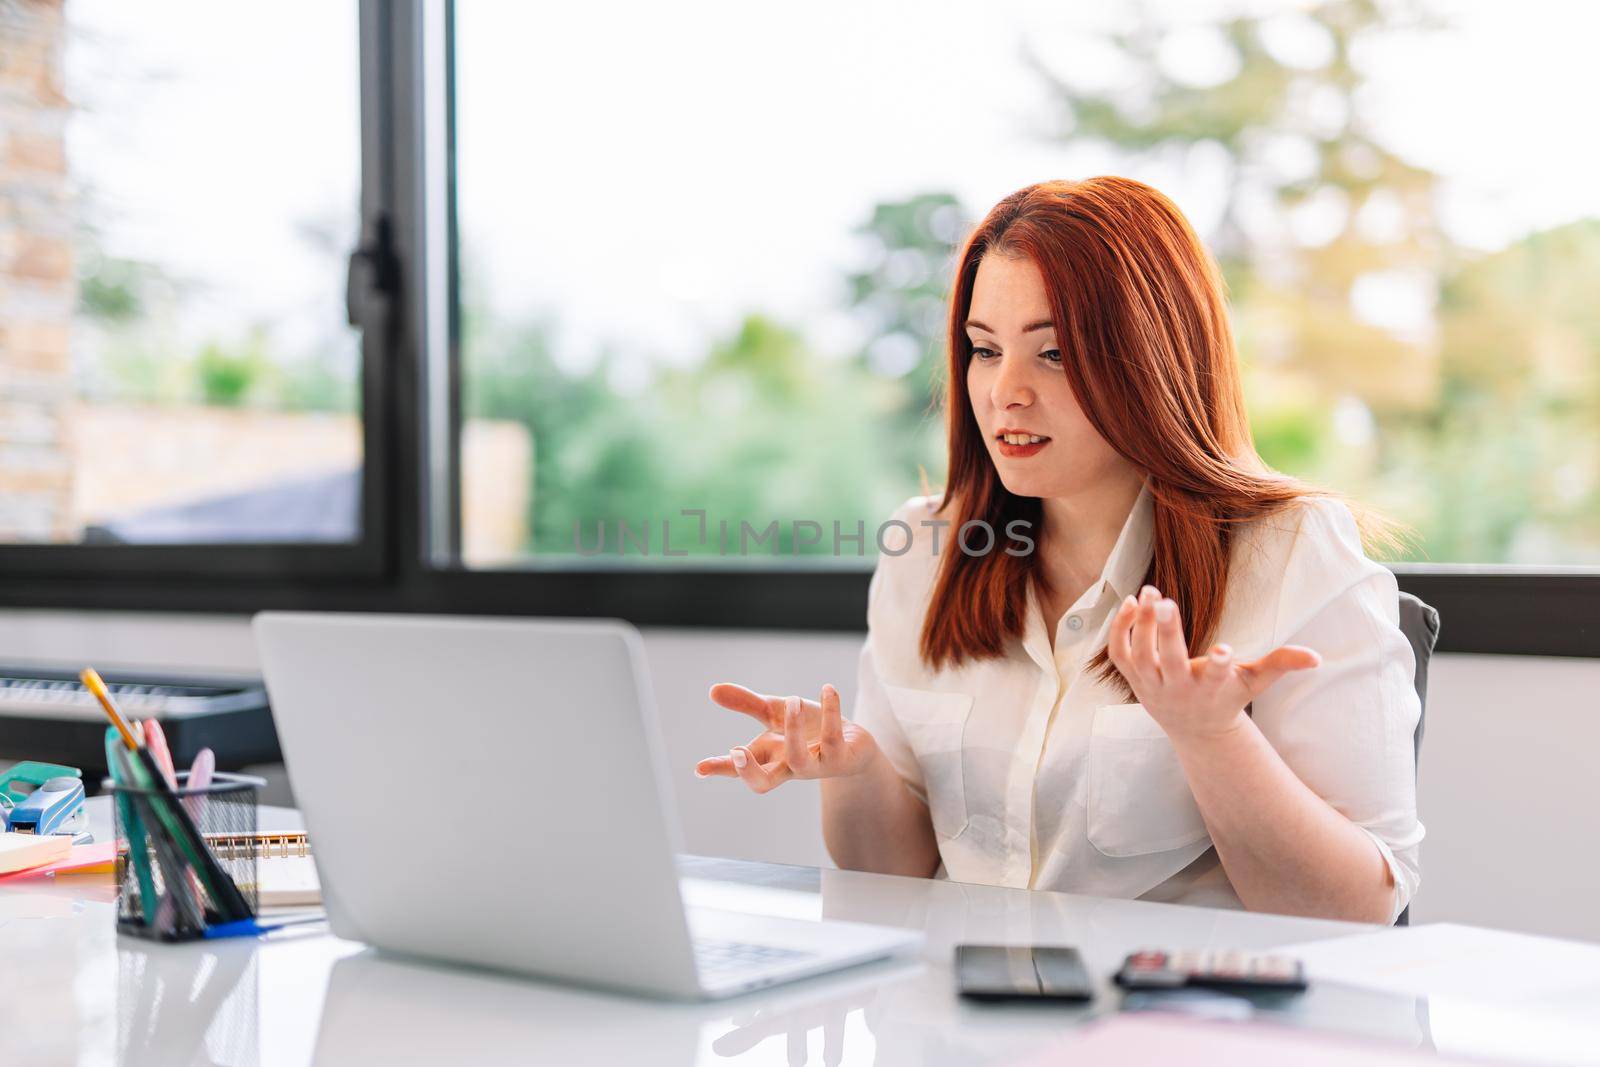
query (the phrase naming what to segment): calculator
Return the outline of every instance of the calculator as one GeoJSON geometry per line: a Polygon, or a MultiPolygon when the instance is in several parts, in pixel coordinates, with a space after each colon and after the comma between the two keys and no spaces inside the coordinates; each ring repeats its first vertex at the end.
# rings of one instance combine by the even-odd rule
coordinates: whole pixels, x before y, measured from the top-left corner
{"type": "Polygon", "coordinates": [[[1146,949],[1130,953],[1113,979],[1125,990],[1150,991],[1185,988],[1204,988],[1243,993],[1276,992],[1302,992],[1308,987],[1302,962],[1290,957],[1225,950],[1170,951],[1146,949]]]}

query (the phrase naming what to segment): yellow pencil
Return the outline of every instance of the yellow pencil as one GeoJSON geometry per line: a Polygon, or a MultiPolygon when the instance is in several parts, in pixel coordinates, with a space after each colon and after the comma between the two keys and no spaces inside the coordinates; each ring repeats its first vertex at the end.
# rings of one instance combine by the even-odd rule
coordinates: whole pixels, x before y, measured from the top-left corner
{"type": "Polygon", "coordinates": [[[101,705],[122,738],[124,743],[129,750],[135,750],[140,746],[125,718],[115,704],[105,684],[94,668],[86,668],[80,672],[80,679],[101,705]]]}

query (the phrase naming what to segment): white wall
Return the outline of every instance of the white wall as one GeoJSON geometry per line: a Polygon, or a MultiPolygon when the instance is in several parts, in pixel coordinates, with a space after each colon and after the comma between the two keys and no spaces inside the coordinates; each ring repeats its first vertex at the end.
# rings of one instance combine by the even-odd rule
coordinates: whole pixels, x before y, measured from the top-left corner
{"type": "MultiPolygon", "coordinates": [[[[1448,920],[1600,941],[1600,724],[1600,661],[1442,655],[1434,660],[1421,765],[1420,807],[1428,835],[1423,847],[1424,883],[1412,910],[1413,922],[1448,920]]],[[[714,681],[734,680],[768,692],[816,694],[824,682],[833,682],[852,706],[859,636],[656,630],[645,635],[687,849],[700,853],[804,864],[825,864],[814,784],[796,782],[760,798],[732,780],[694,778],[694,761],[755,736],[755,722],[709,704],[705,691],[714,681]]],[[[0,611],[0,662],[32,659],[253,670],[256,662],[245,620],[229,617],[0,611]]]]}

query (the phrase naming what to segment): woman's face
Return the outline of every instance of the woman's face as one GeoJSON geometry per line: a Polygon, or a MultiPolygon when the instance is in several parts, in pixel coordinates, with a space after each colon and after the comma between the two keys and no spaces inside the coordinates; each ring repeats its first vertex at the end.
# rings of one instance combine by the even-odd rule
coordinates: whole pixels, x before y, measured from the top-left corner
{"type": "Polygon", "coordinates": [[[1094,429],[1077,402],[1061,362],[1073,354],[1060,351],[1042,276],[1031,259],[990,252],[979,261],[965,329],[973,351],[967,367],[967,385],[974,416],[1003,484],[1013,495],[1040,498],[1069,497],[1133,469],[1094,429]]]}

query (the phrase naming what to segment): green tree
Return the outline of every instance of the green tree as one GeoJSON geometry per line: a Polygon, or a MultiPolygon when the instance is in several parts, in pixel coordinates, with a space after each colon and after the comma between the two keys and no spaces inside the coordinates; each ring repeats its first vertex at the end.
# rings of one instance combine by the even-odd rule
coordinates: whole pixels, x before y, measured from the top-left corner
{"type": "Polygon", "coordinates": [[[257,330],[235,346],[227,346],[215,340],[205,343],[194,358],[193,372],[200,398],[207,405],[226,407],[242,406],[262,390],[273,369],[265,350],[265,331],[257,330]]]}
{"type": "Polygon", "coordinates": [[[620,467],[609,459],[627,439],[635,438],[640,430],[619,408],[607,383],[605,362],[586,372],[565,372],[554,360],[549,322],[537,321],[513,325],[496,324],[484,305],[469,306],[463,316],[464,409],[468,417],[509,420],[525,425],[534,444],[528,517],[529,551],[565,553],[572,550],[572,523],[612,510],[615,501],[651,483],[650,471],[620,467]]]}
{"type": "Polygon", "coordinates": [[[952,192],[929,192],[876,204],[854,232],[865,248],[865,265],[845,278],[848,305],[863,322],[867,339],[857,357],[857,364],[877,380],[875,416],[890,422],[891,430],[883,444],[883,462],[910,476],[926,471],[933,486],[940,484],[944,466],[944,435],[940,409],[947,357],[948,300],[959,245],[972,226],[971,214],[952,192]]]}
{"type": "Polygon", "coordinates": [[[1413,465],[1412,476],[1435,483],[1430,520],[1430,554],[1437,558],[1547,562],[1555,552],[1568,562],[1600,561],[1600,454],[1593,445],[1600,425],[1600,303],[1600,220],[1591,219],[1529,235],[1500,252],[1465,263],[1443,279],[1440,310],[1442,401],[1429,424],[1430,463],[1413,465]]]}
{"type": "Polygon", "coordinates": [[[1149,21],[1105,38],[1128,78],[1115,90],[1076,85],[1052,55],[1028,53],[1060,107],[1059,139],[1107,144],[1129,166],[1213,167],[1223,206],[1205,236],[1228,279],[1258,447],[1275,467],[1347,490],[1417,526],[1428,558],[1491,561],[1517,557],[1520,544],[1547,557],[1596,550],[1597,474],[1590,456],[1596,417],[1592,380],[1600,348],[1591,308],[1595,281],[1594,246],[1589,230],[1530,238],[1493,257],[1475,257],[1455,244],[1439,220],[1440,176],[1407,160],[1374,131],[1357,54],[1363,45],[1399,31],[1424,33],[1439,26],[1420,6],[1364,0],[1324,0],[1298,14],[1239,14],[1180,30],[1149,21]],[[1175,46],[1207,35],[1212,69],[1201,76],[1174,59],[1175,46]]]}

